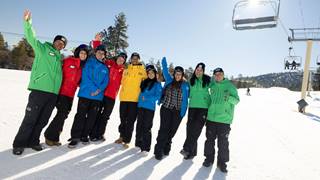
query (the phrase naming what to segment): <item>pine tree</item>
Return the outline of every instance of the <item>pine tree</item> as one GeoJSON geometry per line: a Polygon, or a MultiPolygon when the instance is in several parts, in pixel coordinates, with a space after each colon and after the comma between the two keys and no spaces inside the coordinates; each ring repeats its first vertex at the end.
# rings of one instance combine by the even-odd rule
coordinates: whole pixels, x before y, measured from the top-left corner
{"type": "Polygon", "coordinates": [[[150,58],[148,62],[149,65],[154,65],[155,67],[155,59],[154,58],[150,58]]]}
{"type": "Polygon", "coordinates": [[[3,35],[0,33],[0,50],[5,50],[6,49],[5,46],[6,45],[5,42],[3,35]]]}
{"type": "Polygon", "coordinates": [[[116,50],[120,50],[125,51],[125,50],[129,45],[127,41],[128,37],[126,33],[127,33],[128,24],[127,26],[126,22],[126,18],[124,13],[123,12],[116,16],[115,25],[115,43],[114,41],[115,48],[116,50]]]}
{"type": "Polygon", "coordinates": [[[169,66],[169,72],[172,76],[174,72],[174,67],[173,63],[170,63],[169,66]]]}
{"type": "Polygon", "coordinates": [[[103,41],[102,43],[108,47],[106,48],[110,51],[115,51],[115,47],[113,42],[115,41],[114,37],[116,36],[114,36],[115,32],[114,34],[115,31],[113,26],[109,26],[106,31],[105,28],[102,33],[103,35],[103,41]]]}
{"type": "Polygon", "coordinates": [[[312,80],[312,89],[315,91],[319,91],[320,89],[320,67],[318,67],[316,71],[313,75],[312,80]]]}
{"type": "Polygon", "coordinates": [[[0,68],[10,68],[10,50],[9,52],[7,41],[6,43],[3,36],[0,32],[0,68]]]}
{"type": "Polygon", "coordinates": [[[34,56],[34,53],[31,46],[28,44],[25,38],[23,38],[18,44],[11,52],[12,62],[14,65],[16,69],[23,70],[29,70],[31,69],[34,56]]]}
{"type": "Polygon", "coordinates": [[[106,29],[105,29],[101,32],[103,37],[103,44],[105,44],[107,46],[108,50],[113,50],[116,52],[123,51],[124,53],[126,49],[129,45],[127,41],[128,38],[127,33],[128,26],[126,23],[126,17],[124,13],[118,13],[120,14],[115,17],[115,22],[114,26],[109,26],[106,31],[106,29]]]}
{"type": "Polygon", "coordinates": [[[35,56],[32,46],[29,44],[25,38],[23,38],[22,41],[22,43],[24,43],[25,48],[27,52],[28,57],[34,58],[35,56]]]}
{"type": "Polygon", "coordinates": [[[159,77],[158,75],[158,80],[161,82],[165,81],[164,80],[162,72],[160,60],[157,60],[156,64],[155,65],[155,69],[156,67],[159,77]]]}
{"type": "Polygon", "coordinates": [[[190,80],[192,76],[194,71],[192,67],[189,67],[189,68],[185,70],[185,72],[184,77],[187,78],[185,79],[189,81],[190,80]]]}

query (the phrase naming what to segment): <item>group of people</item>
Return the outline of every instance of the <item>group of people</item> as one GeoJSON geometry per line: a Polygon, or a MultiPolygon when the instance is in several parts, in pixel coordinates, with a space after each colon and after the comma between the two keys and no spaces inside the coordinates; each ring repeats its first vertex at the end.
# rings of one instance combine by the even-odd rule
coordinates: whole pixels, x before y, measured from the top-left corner
{"type": "Polygon", "coordinates": [[[63,129],[63,125],[70,112],[77,87],[79,86],[77,111],[72,125],[68,148],[75,148],[79,142],[87,144],[91,141],[105,141],[104,136],[107,124],[114,107],[115,102],[119,89],[120,109],[119,138],[114,141],[118,144],[122,144],[124,148],[128,148],[131,141],[135,122],[137,121],[136,129],[135,146],[140,149],[142,154],[147,155],[151,149],[152,129],[156,106],[162,104],[160,108],[160,126],[154,149],[155,159],[160,160],[170,153],[172,141],[184,116],[188,110],[186,137],[181,153],[185,159],[193,159],[197,154],[197,142],[204,126],[206,124],[205,159],[202,166],[208,167],[213,164],[215,155],[215,142],[217,138],[218,150],[217,165],[222,172],[227,172],[227,163],[229,159],[229,142],[228,138],[234,113],[234,107],[239,101],[237,90],[231,82],[224,75],[223,68],[215,68],[213,78],[205,74],[205,63],[198,63],[189,82],[184,79],[184,68],[176,65],[172,77],[169,71],[166,58],[162,58],[162,71],[165,82],[163,87],[157,78],[157,69],[152,65],[142,65],[139,53],[132,53],[127,66],[125,66],[127,58],[127,53],[119,53],[115,59],[106,59],[106,47],[101,44],[101,36],[97,34],[93,43],[93,54],[88,46],[83,44],[76,48],[73,55],[62,60],[60,52],[67,44],[67,39],[63,36],[59,35],[55,37],[53,43],[42,43],[36,39],[31,23],[31,11],[24,11],[24,28],[26,39],[34,50],[35,55],[28,88],[30,92],[24,118],[13,143],[13,154],[21,155],[26,147],[40,152],[43,148],[40,144],[39,138],[42,130],[47,124],[55,106],[58,112],[45,131],[45,143],[50,146],[60,146],[61,144],[59,136],[63,129]]]}
{"type": "Polygon", "coordinates": [[[298,65],[294,59],[291,64],[288,60],[286,60],[285,65],[285,69],[288,69],[288,71],[291,65],[291,70],[295,70],[296,69],[298,65]]]}

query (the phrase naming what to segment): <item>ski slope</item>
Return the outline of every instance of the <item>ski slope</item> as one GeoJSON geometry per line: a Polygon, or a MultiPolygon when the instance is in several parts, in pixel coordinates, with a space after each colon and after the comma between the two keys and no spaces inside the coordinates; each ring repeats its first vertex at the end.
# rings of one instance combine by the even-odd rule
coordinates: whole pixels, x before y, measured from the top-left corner
{"type": "MultiPolygon", "coordinates": [[[[173,141],[172,151],[169,156],[160,161],[155,160],[151,151],[147,157],[142,156],[132,143],[129,149],[123,149],[121,145],[114,144],[113,141],[118,138],[119,112],[119,102],[117,102],[106,130],[106,141],[102,143],[92,143],[86,146],[82,145],[72,150],[67,147],[67,140],[70,135],[70,131],[77,104],[77,98],[61,135],[62,147],[47,147],[42,152],[36,152],[27,148],[22,156],[14,156],[11,152],[12,142],[23,118],[29,92],[26,88],[29,80],[29,72],[0,69],[0,80],[1,84],[0,95],[0,179],[125,179],[129,180],[134,179],[188,179],[239,180],[320,180],[320,92],[311,92],[312,98],[308,97],[307,101],[309,104],[306,115],[298,114],[296,101],[300,100],[300,94],[283,88],[271,88],[265,89],[251,88],[251,96],[246,96],[246,89],[239,89],[240,101],[236,108],[235,117],[230,136],[230,161],[228,165],[229,174],[223,174],[217,169],[215,164],[210,168],[201,167],[204,159],[203,152],[205,137],[205,127],[198,141],[198,155],[192,160],[184,160],[179,152],[185,140],[186,126],[186,118],[184,118],[173,141]]],[[[154,119],[152,149],[153,149],[160,123],[158,108],[154,119]]],[[[44,142],[43,134],[40,142],[44,142]]],[[[56,114],[54,110],[52,117],[56,114]]]]}

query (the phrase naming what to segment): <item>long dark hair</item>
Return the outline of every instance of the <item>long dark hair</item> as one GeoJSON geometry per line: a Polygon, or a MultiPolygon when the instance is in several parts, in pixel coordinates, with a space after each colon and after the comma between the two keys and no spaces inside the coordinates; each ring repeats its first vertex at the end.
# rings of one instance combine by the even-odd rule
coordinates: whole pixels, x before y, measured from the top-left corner
{"type": "Polygon", "coordinates": [[[157,81],[156,71],[155,73],[155,77],[152,79],[148,78],[142,81],[140,85],[141,92],[143,92],[147,87],[149,91],[150,90],[151,90],[153,86],[157,81]]]}
{"type": "MultiPolygon", "coordinates": [[[[210,76],[206,75],[207,74],[203,74],[202,79],[202,87],[204,88],[208,86],[209,85],[211,80],[210,76]]],[[[195,79],[197,78],[195,74],[195,71],[192,75],[191,79],[190,80],[190,84],[192,87],[195,83],[195,79]]]]}

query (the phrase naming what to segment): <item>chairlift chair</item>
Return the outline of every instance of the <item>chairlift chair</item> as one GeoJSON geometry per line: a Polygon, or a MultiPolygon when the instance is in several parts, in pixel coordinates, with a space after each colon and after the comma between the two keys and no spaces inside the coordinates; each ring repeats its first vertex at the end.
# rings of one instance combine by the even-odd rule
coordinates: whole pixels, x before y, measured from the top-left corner
{"type": "Polygon", "coordinates": [[[293,47],[289,47],[289,52],[288,57],[287,55],[284,59],[284,67],[286,71],[286,69],[291,70],[295,70],[301,66],[302,58],[301,56],[293,56],[292,53],[293,47]]]}
{"type": "Polygon", "coordinates": [[[284,65],[286,71],[286,69],[291,70],[296,70],[301,66],[302,58],[301,56],[288,56],[284,58],[284,65]],[[286,64],[288,63],[289,63],[287,67],[286,64]],[[295,61],[295,65],[294,67],[294,63],[295,61]]]}
{"type": "Polygon", "coordinates": [[[232,21],[233,27],[236,30],[244,30],[257,29],[272,28],[277,26],[278,18],[279,18],[280,0],[257,0],[253,2],[252,0],[243,0],[235,4],[233,11],[232,21]],[[249,13],[251,4],[253,3],[258,6],[268,6],[269,11],[271,10],[272,13],[269,12],[268,14],[257,17],[252,15],[248,15],[244,17],[238,17],[241,16],[241,12],[244,12],[244,14],[249,13]]]}

